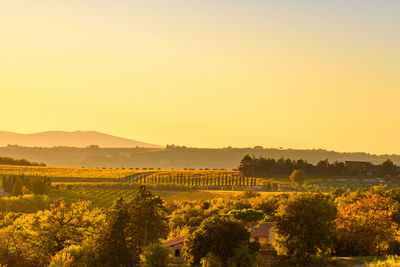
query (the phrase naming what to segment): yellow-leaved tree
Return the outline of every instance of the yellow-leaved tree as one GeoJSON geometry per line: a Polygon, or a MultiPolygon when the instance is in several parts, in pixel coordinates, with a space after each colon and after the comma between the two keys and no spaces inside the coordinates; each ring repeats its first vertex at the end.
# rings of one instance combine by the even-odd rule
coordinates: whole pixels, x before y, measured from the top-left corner
{"type": "Polygon", "coordinates": [[[387,249],[390,242],[395,240],[399,237],[397,231],[398,225],[392,219],[393,212],[397,209],[399,204],[391,199],[374,194],[371,194],[363,198],[342,208],[339,212],[337,220],[337,239],[338,237],[337,252],[338,255],[352,255],[357,256],[378,255],[378,252],[387,249]]]}

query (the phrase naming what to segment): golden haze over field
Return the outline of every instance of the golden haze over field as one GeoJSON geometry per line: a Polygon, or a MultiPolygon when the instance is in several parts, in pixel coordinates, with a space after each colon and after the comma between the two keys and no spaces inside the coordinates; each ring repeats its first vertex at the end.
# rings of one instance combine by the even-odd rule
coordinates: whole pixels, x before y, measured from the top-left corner
{"type": "Polygon", "coordinates": [[[247,146],[262,145],[266,147],[323,148],[341,151],[363,151],[375,153],[400,153],[398,137],[400,122],[398,103],[400,98],[400,35],[399,2],[394,0],[380,1],[292,1],[288,2],[274,1],[149,1],[101,1],[2,0],[0,4],[0,112],[8,115],[2,116],[2,130],[24,133],[30,133],[51,130],[95,130],[160,145],[175,144],[200,147],[247,146]]]}

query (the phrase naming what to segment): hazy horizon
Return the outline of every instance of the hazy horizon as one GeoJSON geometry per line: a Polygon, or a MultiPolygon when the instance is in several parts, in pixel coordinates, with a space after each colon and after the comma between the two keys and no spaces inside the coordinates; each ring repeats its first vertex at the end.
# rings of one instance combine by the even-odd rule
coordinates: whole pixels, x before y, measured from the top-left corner
{"type": "Polygon", "coordinates": [[[400,154],[398,103],[400,96],[400,1],[337,1],[295,0],[290,2],[274,1],[160,1],[87,0],[57,1],[2,0],[0,4],[0,92],[2,119],[1,130],[22,133],[40,132],[55,129],[69,131],[89,129],[113,135],[161,145],[172,144],[194,147],[251,147],[259,145],[267,148],[322,149],[346,152],[364,152],[376,154],[400,154]]]}
{"type": "MultiPolygon", "coordinates": [[[[25,133],[20,133],[9,131],[0,131],[0,147],[5,147],[9,145],[17,145],[23,147],[35,147],[52,148],[58,146],[65,146],[73,148],[84,148],[93,145],[99,145],[100,148],[134,148],[138,146],[148,148],[164,148],[168,145],[173,145],[181,147],[200,149],[223,149],[229,147],[237,149],[250,149],[261,146],[264,149],[291,150],[299,150],[297,151],[306,150],[321,150],[329,152],[346,153],[364,153],[374,155],[400,155],[395,153],[374,153],[367,151],[346,151],[332,150],[321,147],[320,148],[312,147],[295,148],[289,147],[265,147],[261,145],[247,146],[231,146],[233,145],[210,147],[188,146],[184,144],[173,143],[159,144],[152,143],[145,140],[139,140],[135,138],[113,135],[104,132],[92,130],[75,130],[71,131],[55,130],[49,131],[25,133]],[[84,134],[84,138],[78,141],[80,145],[68,145],[61,143],[52,145],[34,144],[34,141],[29,141],[30,145],[22,143],[10,142],[6,144],[2,138],[2,133],[8,133],[20,135],[23,135],[23,138],[28,138],[36,135],[56,133],[65,134],[84,134]],[[117,144],[120,143],[118,139],[122,139],[122,141],[128,141],[137,142],[137,144],[131,145],[102,145],[101,140],[92,142],[87,141],[86,136],[89,133],[100,134],[111,138],[111,140],[107,140],[107,142],[111,142],[113,138],[117,138],[117,144]]],[[[55,140],[46,140],[47,143],[57,142],[56,138],[55,140]]],[[[75,135],[74,139],[70,140],[72,144],[77,141],[75,135]]],[[[28,142],[26,139],[25,142],[28,142]]]]}

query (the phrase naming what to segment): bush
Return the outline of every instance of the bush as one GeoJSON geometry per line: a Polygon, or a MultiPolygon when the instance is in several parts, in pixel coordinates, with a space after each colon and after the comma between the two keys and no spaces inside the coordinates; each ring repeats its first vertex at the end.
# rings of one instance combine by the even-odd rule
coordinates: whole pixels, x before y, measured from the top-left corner
{"type": "Polygon", "coordinates": [[[74,260],[73,256],[69,253],[64,251],[60,251],[60,252],[53,256],[50,263],[49,267],[72,267],[73,265],[74,260]]]}
{"type": "Polygon", "coordinates": [[[48,209],[50,206],[51,200],[48,196],[44,195],[22,195],[24,196],[12,197],[4,197],[0,198],[0,211],[8,211],[20,213],[31,213],[36,212],[40,210],[48,209]]]}
{"type": "Polygon", "coordinates": [[[143,253],[141,256],[141,262],[143,267],[167,267],[171,261],[171,252],[170,248],[164,246],[158,243],[154,243],[145,248],[143,253]]]}
{"type": "Polygon", "coordinates": [[[301,183],[305,181],[306,177],[305,172],[302,170],[294,170],[290,176],[289,177],[291,181],[297,183],[301,183]]]}
{"type": "Polygon", "coordinates": [[[201,266],[204,267],[223,267],[223,263],[221,261],[217,256],[212,253],[208,253],[207,256],[201,259],[201,266]]]}
{"type": "Polygon", "coordinates": [[[53,256],[49,267],[63,266],[68,267],[92,266],[94,262],[93,259],[94,256],[92,251],[86,247],[83,247],[79,245],[72,245],[67,247],[60,251],[55,255],[53,256]]]}
{"type": "Polygon", "coordinates": [[[389,256],[384,260],[380,261],[376,261],[366,264],[366,267],[400,267],[400,256],[389,256]]]}
{"type": "Polygon", "coordinates": [[[257,267],[259,262],[259,255],[258,253],[251,250],[248,244],[244,243],[242,243],[239,247],[234,250],[234,254],[232,258],[228,261],[228,266],[231,267],[257,267]]]}

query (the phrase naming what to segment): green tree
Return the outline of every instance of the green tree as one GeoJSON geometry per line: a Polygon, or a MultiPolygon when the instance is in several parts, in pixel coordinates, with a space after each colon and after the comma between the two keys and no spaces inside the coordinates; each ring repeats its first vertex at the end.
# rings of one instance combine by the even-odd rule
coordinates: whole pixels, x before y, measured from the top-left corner
{"type": "Polygon", "coordinates": [[[128,203],[128,210],[130,217],[127,227],[127,238],[128,246],[130,246],[137,249],[138,253],[141,254],[144,247],[156,242],[161,238],[165,238],[168,233],[168,220],[165,206],[161,197],[154,195],[143,186],[140,186],[137,196],[128,203]]]}
{"type": "Polygon", "coordinates": [[[22,193],[23,183],[22,185],[21,179],[18,178],[20,177],[17,177],[13,185],[12,194],[15,196],[21,195],[22,193]]]}
{"type": "Polygon", "coordinates": [[[51,263],[50,261],[49,267],[73,267],[74,265],[74,258],[70,253],[62,251],[61,251],[55,255],[51,258],[51,263]]]}
{"type": "Polygon", "coordinates": [[[256,267],[260,266],[258,264],[260,260],[259,255],[257,252],[251,250],[250,246],[249,246],[246,241],[245,243],[241,243],[239,247],[234,250],[234,254],[232,258],[228,261],[228,266],[231,267],[256,267]]]}
{"type": "Polygon", "coordinates": [[[167,267],[171,261],[171,252],[170,248],[164,246],[159,243],[153,243],[148,246],[144,249],[143,253],[141,256],[141,266],[146,267],[167,267]]]}
{"type": "Polygon", "coordinates": [[[0,258],[0,264],[7,264],[10,266],[44,266],[48,265],[51,257],[64,249],[73,245],[79,245],[96,231],[102,223],[101,217],[101,213],[98,209],[90,211],[88,202],[79,202],[68,205],[63,202],[57,202],[50,206],[50,210],[39,211],[35,214],[26,214],[16,219],[14,223],[5,229],[3,233],[4,241],[7,246],[0,249],[4,254],[9,255],[12,262],[8,262],[4,258],[0,258]]]}
{"type": "Polygon", "coordinates": [[[263,195],[254,199],[251,203],[254,210],[262,210],[266,217],[266,221],[275,221],[275,215],[277,210],[279,206],[279,198],[282,198],[286,196],[284,195],[273,195],[267,194],[269,195],[263,195]]]}
{"type": "Polygon", "coordinates": [[[279,255],[295,258],[300,261],[309,260],[310,256],[320,253],[325,253],[330,251],[333,245],[332,239],[335,227],[335,220],[337,212],[336,207],[331,199],[327,196],[321,193],[300,193],[298,194],[293,194],[286,200],[281,203],[276,216],[277,221],[276,228],[276,234],[274,240],[274,245],[279,255]]]}
{"type": "Polygon", "coordinates": [[[305,181],[306,177],[306,175],[304,171],[302,170],[294,170],[290,176],[289,177],[292,182],[299,183],[303,183],[305,181]]]}
{"type": "Polygon", "coordinates": [[[132,263],[138,262],[138,255],[135,250],[130,249],[127,244],[127,239],[126,228],[130,218],[126,204],[121,197],[114,202],[113,206],[109,208],[105,225],[95,241],[95,251],[97,260],[104,266],[132,266],[132,263]]]}
{"type": "Polygon", "coordinates": [[[241,173],[242,175],[247,176],[251,176],[254,174],[253,165],[252,167],[253,159],[248,155],[247,155],[241,160],[239,168],[238,169],[241,173]]]}
{"type": "Polygon", "coordinates": [[[393,175],[397,174],[397,167],[392,161],[388,159],[389,160],[384,161],[380,166],[381,171],[383,175],[393,175]]]}
{"type": "Polygon", "coordinates": [[[260,210],[248,209],[244,209],[240,210],[231,210],[227,215],[232,217],[240,221],[246,226],[250,228],[254,226],[259,222],[265,218],[265,214],[261,211],[260,210]]]}
{"type": "Polygon", "coordinates": [[[211,253],[220,259],[225,266],[229,259],[233,257],[235,249],[243,242],[249,242],[250,234],[248,230],[241,224],[229,218],[223,217],[212,217],[203,221],[201,225],[187,240],[184,247],[185,257],[189,263],[195,266],[199,266],[201,259],[205,257],[210,253],[211,253]]]}
{"type": "Polygon", "coordinates": [[[217,210],[213,210],[205,209],[200,205],[196,205],[193,203],[186,203],[179,208],[172,212],[169,222],[171,230],[186,228],[191,232],[194,232],[200,225],[204,219],[217,212],[217,210]]]}
{"type": "Polygon", "coordinates": [[[207,256],[201,259],[201,266],[204,267],[223,267],[223,263],[222,262],[217,256],[212,253],[208,253],[207,256]]]}

